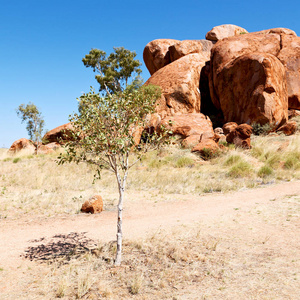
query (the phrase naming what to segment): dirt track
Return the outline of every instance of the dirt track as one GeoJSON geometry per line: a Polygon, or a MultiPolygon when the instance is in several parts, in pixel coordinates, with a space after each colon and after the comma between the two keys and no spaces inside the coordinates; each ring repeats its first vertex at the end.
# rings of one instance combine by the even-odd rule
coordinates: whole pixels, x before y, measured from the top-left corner
{"type": "MultiPolygon", "coordinates": [[[[208,225],[215,222],[221,218],[233,218],[235,214],[250,210],[258,205],[269,203],[271,200],[290,195],[300,195],[300,181],[293,181],[251,190],[246,190],[225,194],[214,194],[202,196],[178,195],[174,195],[174,201],[161,202],[153,204],[149,204],[149,202],[129,203],[125,206],[124,213],[124,221],[123,225],[124,237],[128,239],[140,238],[147,234],[153,233],[161,228],[167,229],[177,225],[186,224],[190,224],[194,222],[200,222],[208,225]]],[[[54,235],[67,235],[71,233],[85,233],[86,236],[96,241],[99,240],[105,242],[111,241],[115,238],[116,228],[116,211],[105,211],[98,215],[85,215],[81,214],[73,216],[45,218],[10,220],[0,219],[0,268],[15,270],[26,259],[22,256],[27,247],[34,246],[49,241],[54,235]]],[[[247,215],[243,221],[247,223],[247,215]]]]}

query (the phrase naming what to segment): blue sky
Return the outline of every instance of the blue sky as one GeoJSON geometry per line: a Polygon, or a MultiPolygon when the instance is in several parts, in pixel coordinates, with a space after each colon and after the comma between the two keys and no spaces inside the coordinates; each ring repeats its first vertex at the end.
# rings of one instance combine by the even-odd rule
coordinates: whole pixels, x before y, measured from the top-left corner
{"type": "MultiPolygon", "coordinates": [[[[113,51],[113,47],[124,47],[137,53],[137,58],[142,62],[143,49],[148,42],[160,38],[168,38],[181,40],[190,39],[204,39],[206,32],[215,26],[223,24],[234,24],[246,28],[249,32],[278,27],[290,28],[300,35],[300,7],[297,1],[221,1],[193,1],[189,0],[181,1],[134,1],[56,0],[0,0],[0,147],[9,147],[16,140],[23,137],[29,138],[25,126],[17,116],[15,109],[22,103],[32,102],[37,105],[44,117],[47,129],[49,130],[68,122],[68,116],[78,109],[76,99],[91,86],[98,87],[91,69],[85,68],[81,60],[92,48],[98,48],[109,53],[113,51]]],[[[143,63],[143,72],[142,77],[146,80],[150,77],[143,63]]]]}

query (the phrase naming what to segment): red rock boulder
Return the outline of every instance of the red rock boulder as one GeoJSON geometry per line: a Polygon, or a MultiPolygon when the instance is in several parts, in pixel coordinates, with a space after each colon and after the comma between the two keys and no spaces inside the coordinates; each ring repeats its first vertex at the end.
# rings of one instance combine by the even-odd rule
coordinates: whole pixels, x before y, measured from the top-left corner
{"type": "Polygon", "coordinates": [[[282,35],[281,42],[281,46],[282,48],[277,57],[278,57],[281,62],[284,66],[286,71],[286,75],[288,95],[288,107],[291,109],[300,109],[300,37],[296,37],[293,35],[282,35]]]}
{"type": "Polygon", "coordinates": [[[220,149],[217,143],[212,139],[202,139],[197,145],[192,148],[191,152],[196,153],[197,153],[205,160],[212,158],[220,149]]]}
{"type": "Polygon", "coordinates": [[[277,132],[283,132],[284,134],[289,136],[290,135],[294,134],[297,130],[298,127],[296,122],[294,121],[289,121],[278,129],[277,132]]]}
{"type": "Polygon", "coordinates": [[[299,39],[293,30],[282,28],[274,28],[257,32],[239,35],[227,38],[220,41],[212,48],[211,55],[211,68],[209,85],[210,83],[210,92],[213,103],[218,108],[220,108],[220,104],[219,100],[222,92],[219,87],[220,80],[219,76],[222,71],[228,64],[232,64],[237,58],[246,54],[261,53],[265,53],[272,54],[280,60],[284,66],[286,75],[288,99],[290,108],[300,108],[299,91],[299,62],[300,60],[299,39]]]}
{"type": "Polygon", "coordinates": [[[233,36],[236,36],[247,33],[249,32],[245,29],[241,27],[234,25],[230,24],[226,24],[224,25],[216,26],[211,29],[206,35],[206,39],[212,41],[216,42],[225,38],[233,36]]]}
{"type": "Polygon", "coordinates": [[[157,39],[148,43],[144,49],[143,55],[143,59],[147,68],[152,76],[156,71],[157,71],[167,65],[171,62],[170,58],[169,47],[180,41],[176,40],[170,39],[157,39]]]}
{"type": "Polygon", "coordinates": [[[242,124],[236,127],[226,135],[226,141],[229,143],[233,144],[237,147],[243,148],[246,149],[250,149],[251,147],[251,142],[250,138],[252,133],[252,128],[250,125],[246,124],[242,124]]]}
{"type": "Polygon", "coordinates": [[[208,61],[210,60],[210,52],[213,46],[213,42],[206,40],[185,40],[177,43],[169,47],[170,59],[171,63],[172,62],[186,55],[194,53],[198,53],[202,55],[203,56],[203,60],[208,61]]]}
{"type": "Polygon", "coordinates": [[[88,200],[83,203],[81,210],[81,212],[90,213],[94,214],[95,213],[101,213],[99,212],[103,211],[103,201],[101,196],[99,195],[95,195],[88,200]]]}
{"type": "Polygon", "coordinates": [[[186,138],[192,135],[200,135],[198,136],[204,135],[208,137],[213,137],[214,133],[211,121],[208,117],[200,113],[192,113],[190,114],[178,114],[171,116],[166,117],[162,120],[161,124],[169,129],[173,132],[173,135],[178,135],[182,137],[182,138],[186,138]],[[171,121],[171,126],[169,125],[171,121]]]}
{"type": "Polygon", "coordinates": [[[238,128],[238,124],[234,122],[229,122],[225,124],[224,124],[222,128],[224,134],[226,135],[235,130],[236,128],[237,126],[238,128]]]}
{"type": "Polygon", "coordinates": [[[15,141],[11,146],[8,151],[13,154],[18,152],[22,150],[25,150],[32,154],[35,153],[35,148],[36,148],[33,142],[33,141],[30,140],[25,138],[21,138],[21,139],[15,141]]]}
{"type": "Polygon", "coordinates": [[[216,77],[217,79],[214,85],[214,89],[218,95],[218,101],[224,117],[225,122],[233,121],[240,124],[245,123],[249,124],[256,123],[262,124],[271,123],[275,128],[285,123],[288,119],[288,99],[285,70],[282,64],[274,55],[265,53],[256,53],[242,55],[223,66],[216,77]]]}
{"type": "Polygon", "coordinates": [[[43,138],[43,144],[47,144],[55,142],[61,144],[62,144],[67,141],[72,139],[73,137],[72,138],[73,127],[71,123],[67,123],[67,124],[62,125],[55,128],[46,133],[43,138]]]}
{"type": "Polygon", "coordinates": [[[178,113],[191,113],[200,112],[201,100],[199,86],[200,76],[201,70],[205,64],[202,54],[189,54],[171,63],[154,73],[145,84],[153,84],[161,87],[162,91],[162,97],[157,101],[156,112],[163,118],[168,115],[172,115],[178,113]]]}
{"type": "Polygon", "coordinates": [[[56,142],[51,142],[53,143],[50,143],[46,145],[41,144],[38,146],[38,150],[37,153],[40,154],[49,154],[54,152],[62,146],[60,144],[56,142]]]}

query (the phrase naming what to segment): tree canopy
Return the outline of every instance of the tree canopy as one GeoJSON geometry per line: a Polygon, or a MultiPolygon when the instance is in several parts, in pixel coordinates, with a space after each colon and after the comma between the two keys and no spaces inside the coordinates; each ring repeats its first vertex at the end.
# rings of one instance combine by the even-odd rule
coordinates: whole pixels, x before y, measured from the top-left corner
{"type": "Polygon", "coordinates": [[[27,122],[27,124],[26,128],[28,132],[28,134],[31,140],[37,144],[40,140],[41,140],[44,127],[44,120],[40,112],[34,103],[29,102],[27,105],[23,104],[22,104],[16,109],[17,115],[21,118],[22,122],[27,122]]]}
{"type": "Polygon", "coordinates": [[[142,73],[140,68],[141,64],[136,58],[136,52],[128,50],[123,47],[114,47],[114,52],[107,56],[106,57],[106,52],[98,49],[92,49],[82,60],[83,64],[87,67],[91,67],[93,71],[98,73],[95,77],[100,86],[99,92],[103,92],[110,93],[110,94],[123,91],[125,88],[130,89],[134,86],[138,88],[141,84],[141,80],[139,76],[142,73]],[[128,81],[131,79],[131,82],[128,81]]]}

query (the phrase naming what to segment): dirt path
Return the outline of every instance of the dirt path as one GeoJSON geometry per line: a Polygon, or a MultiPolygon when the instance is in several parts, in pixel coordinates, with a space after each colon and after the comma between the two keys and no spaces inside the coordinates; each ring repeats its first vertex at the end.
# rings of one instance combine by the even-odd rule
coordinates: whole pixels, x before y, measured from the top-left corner
{"type": "MultiPolygon", "coordinates": [[[[125,238],[130,239],[139,238],[149,234],[153,233],[161,228],[167,229],[177,225],[186,224],[190,224],[194,222],[200,222],[208,224],[225,217],[231,217],[237,214],[237,210],[242,211],[249,210],[258,205],[265,204],[271,200],[289,195],[300,195],[300,181],[294,181],[251,190],[246,190],[225,194],[213,194],[204,196],[186,195],[174,195],[174,200],[152,204],[148,202],[142,202],[128,203],[124,210],[124,221],[123,226],[125,238]]],[[[115,238],[116,228],[116,211],[105,211],[99,215],[85,215],[81,214],[73,216],[45,218],[10,220],[0,219],[0,268],[15,270],[25,260],[22,256],[26,248],[31,246],[35,246],[52,238],[56,235],[66,236],[71,233],[85,233],[85,236],[97,241],[98,240],[105,242],[111,241],[115,238]]]]}

